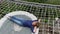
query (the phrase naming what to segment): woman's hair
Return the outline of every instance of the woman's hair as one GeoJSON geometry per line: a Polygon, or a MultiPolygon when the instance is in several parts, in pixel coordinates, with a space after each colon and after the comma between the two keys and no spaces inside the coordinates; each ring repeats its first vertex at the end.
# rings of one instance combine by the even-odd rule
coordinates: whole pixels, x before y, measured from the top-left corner
{"type": "Polygon", "coordinates": [[[40,26],[40,22],[37,21],[36,25],[33,26],[37,26],[37,28],[40,26]]]}
{"type": "Polygon", "coordinates": [[[41,19],[38,19],[37,27],[39,27],[41,23],[41,19]]]}
{"type": "Polygon", "coordinates": [[[37,29],[40,25],[41,18],[40,20],[39,18],[36,22],[36,25],[33,26],[37,26],[37,29]]]}
{"type": "Polygon", "coordinates": [[[37,29],[38,28],[40,24],[41,23],[37,23],[36,27],[37,25],[37,29]]]}

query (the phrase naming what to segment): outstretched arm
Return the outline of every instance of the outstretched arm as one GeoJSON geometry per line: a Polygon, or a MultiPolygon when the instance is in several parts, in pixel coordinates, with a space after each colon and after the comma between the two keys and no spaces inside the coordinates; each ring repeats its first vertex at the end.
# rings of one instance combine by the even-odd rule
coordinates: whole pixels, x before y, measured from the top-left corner
{"type": "Polygon", "coordinates": [[[36,32],[37,28],[37,26],[35,26],[33,32],[36,32]]]}

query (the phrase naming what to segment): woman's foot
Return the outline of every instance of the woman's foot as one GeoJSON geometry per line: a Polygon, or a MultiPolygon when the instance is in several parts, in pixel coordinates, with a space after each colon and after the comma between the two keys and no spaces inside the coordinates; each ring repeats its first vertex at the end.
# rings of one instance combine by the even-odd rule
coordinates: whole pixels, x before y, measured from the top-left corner
{"type": "Polygon", "coordinates": [[[12,17],[10,16],[6,17],[9,19],[12,17]]]}

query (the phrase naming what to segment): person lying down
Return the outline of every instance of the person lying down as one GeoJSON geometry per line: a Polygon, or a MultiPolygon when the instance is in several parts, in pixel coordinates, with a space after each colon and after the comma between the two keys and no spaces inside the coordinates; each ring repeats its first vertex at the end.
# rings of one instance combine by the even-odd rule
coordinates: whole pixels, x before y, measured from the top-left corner
{"type": "Polygon", "coordinates": [[[38,28],[40,23],[40,19],[38,20],[27,20],[22,18],[18,18],[14,16],[9,16],[8,19],[13,22],[21,26],[30,28],[33,33],[35,33],[37,28],[38,28]]]}

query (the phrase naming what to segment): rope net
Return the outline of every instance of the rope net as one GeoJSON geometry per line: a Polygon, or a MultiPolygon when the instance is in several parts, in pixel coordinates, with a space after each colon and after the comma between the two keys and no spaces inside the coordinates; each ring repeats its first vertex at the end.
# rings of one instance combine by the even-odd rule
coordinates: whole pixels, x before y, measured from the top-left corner
{"type": "Polygon", "coordinates": [[[41,21],[40,27],[39,34],[60,34],[59,26],[58,22],[56,25],[55,18],[60,16],[60,9],[57,5],[57,7],[54,6],[44,5],[31,3],[25,3],[24,5],[24,2],[11,1],[8,2],[4,1],[2,2],[0,2],[0,18],[1,18],[8,13],[12,12],[13,11],[25,11],[29,12],[33,14],[39,19],[40,17],[41,21]]]}

